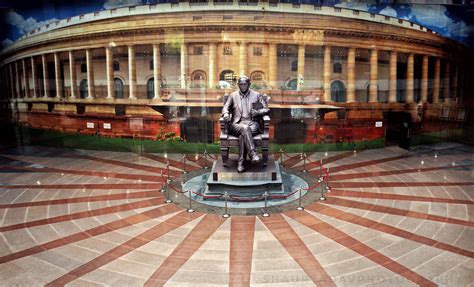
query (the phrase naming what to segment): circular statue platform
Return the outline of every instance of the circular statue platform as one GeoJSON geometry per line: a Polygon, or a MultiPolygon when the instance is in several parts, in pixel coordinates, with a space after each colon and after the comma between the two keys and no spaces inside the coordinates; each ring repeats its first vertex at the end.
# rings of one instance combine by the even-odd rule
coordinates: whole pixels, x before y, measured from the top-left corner
{"type": "Polygon", "coordinates": [[[209,178],[212,177],[213,170],[202,169],[193,171],[189,173],[173,179],[166,191],[165,196],[170,199],[176,204],[186,209],[190,209],[206,213],[222,214],[227,213],[231,215],[257,215],[265,213],[279,213],[288,210],[293,210],[300,206],[300,194],[299,190],[301,189],[301,205],[304,206],[314,202],[320,200],[321,195],[327,192],[325,182],[319,183],[317,177],[311,174],[304,173],[298,170],[281,167],[277,165],[277,169],[281,172],[282,190],[278,192],[267,191],[267,206],[265,209],[265,191],[262,192],[262,186],[227,186],[219,190],[214,189],[211,194],[207,193],[209,178]],[[226,203],[225,196],[227,192],[227,211],[225,207],[226,203]]]}

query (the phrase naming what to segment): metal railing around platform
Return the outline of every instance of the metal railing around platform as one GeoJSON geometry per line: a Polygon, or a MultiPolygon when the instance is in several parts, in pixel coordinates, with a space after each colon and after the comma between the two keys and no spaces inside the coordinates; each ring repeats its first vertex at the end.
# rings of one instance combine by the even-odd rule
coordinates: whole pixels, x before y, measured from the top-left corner
{"type": "MultiPolygon", "coordinates": [[[[207,195],[190,189],[184,190],[184,183],[181,183],[181,189],[173,185],[170,173],[170,163],[167,161],[165,168],[161,170],[160,178],[167,178],[160,191],[160,192],[165,193],[165,203],[171,203],[173,202],[170,196],[170,189],[179,194],[188,194],[189,205],[186,210],[190,213],[195,211],[192,207],[192,195],[200,197],[203,199],[225,199],[225,206],[223,216],[225,218],[231,217],[228,211],[228,201],[243,202],[255,202],[265,200],[264,210],[262,214],[263,217],[270,216],[267,210],[269,199],[286,199],[298,193],[298,205],[296,209],[300,211],[304,210],[302,203],[302,191],[313,191],[320,186],[320,195],[319,200],[323,201],[327,199],[324,194],[324,188],[322,183],[324,182],[326,191],[330,192],[329,179],[329,168],[324,167],[323,159],[316,161],[310,160],[306,153],[302,153],[295,155],[290,155],[281,150],[277,153],[273,154],[279,154],[280,165],[283,165],[283,156],[287,156],[287,160],[292,159],[303,159],[303,168],[302,172],[307,172],[306,167],[306,163],[311,163],[319,167],[319,176],[316,184],[306,188],[301,187],[296,189],[285,195],[271,193],[266,191],[262,195],[250,197],[230,195],[226,192],[215,195],[207,195]],[[162,173],[164,169],[166,173],[162,173]]],[[[205,162],[204,170],[207,168],[208,157],[216,161],[218,156],[210,154],[206,150],[200,155],[196,154],[195,158],[193,159],[188,158],[184,153],[179,162],[183,164],[183,173],[187,173],[186,161],[198,162],[204,158],[205,162]]]]}

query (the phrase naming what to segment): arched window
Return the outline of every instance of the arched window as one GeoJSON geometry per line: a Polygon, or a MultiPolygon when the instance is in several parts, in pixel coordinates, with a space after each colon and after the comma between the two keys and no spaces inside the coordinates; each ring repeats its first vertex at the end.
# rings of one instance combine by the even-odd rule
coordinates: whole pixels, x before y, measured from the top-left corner
{"type": "Polygon", "coordinates": [[[153,99],[154,97],[154,78],[150,78],[147,82],[147,98],[149,99],[153,99]]]}
{"type": "Polygon", "coordinates": [[[113,71],[120,71],[120,63],[118,61],[114,61],[113,64],[113,71]]]}
{"type": "Polygon", "coordinates": [[[84,62],[82,65],[81,63],[81,73],[86,73],[87,71],[87,66],[84,62]]]}
{"type": "Polygon", "coordinates": [[[346,100],[346,90],[344,85],[341,81],[337,80],[331,83],[331,100],[334,102],[345,102],[346,100]]]}
{"type": "Polygon", "coordinates": [[[206,87],[206,85],[207,77],[205,72],[201,70],[195,70],[191,75],[191,88],[202,88],[206,87]]]}
{"type": "Polygon", "coordinates": [[[265,84],[264,73],[261,71],[255,71],[251,73],[250,77],[252,85],[254,89],[261,89],[265,88],[265,84]]]}
{"type": "Polygon", "coordinates": [[[123,91],[123,83],[121,79],[117,78],[114,79],[115,91],[115,98],[118,99],[122,99],[124,98],[123,91]]]}
{"type": "Polygon", "coordinates": [[[260,71],[256,71],[251,74],[250,78],[253,83],[256,82],[263,82],[264,80],[264,73],[260,71]]]}
{"type": "Polygon", "coordinates": [[[83,79],[80,83],[80,98],[82,98],[83,99],[88,97],[88,81],[85,79],[83,79]]]}
{"type": "Polygon", "coordinates": [[[192,76],[192,81],[206,81],[206,75],[204,71],[202,71],[198,70],[198,71],[193,72],[191,78],[192,76]]]}
{"type": "Polygon", "coordinates": [[[230,83],[234,82],[236,77],[234,71],[230,70],[225,70],[221,72],[219,78],[220,81],[225,81],[230,83]]]}
{"type": "Polygon", "coordinates": [[[333,73],[342,73],[342,64],[338,62],[337,62],[333,64],[333,73]]]}

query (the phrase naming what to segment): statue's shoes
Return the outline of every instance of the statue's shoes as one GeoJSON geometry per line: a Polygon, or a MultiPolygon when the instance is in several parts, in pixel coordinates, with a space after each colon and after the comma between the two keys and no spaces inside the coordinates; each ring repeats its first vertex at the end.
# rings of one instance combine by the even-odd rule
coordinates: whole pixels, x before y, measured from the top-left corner
{"type": "Polygon", "coordinates": [[[251,156],[251,160],[252,164],[255,164],[259,162],[260,160],[259,156],[255,153],[255,154],[251,156]]]}
{"type": "Polygon", "coordinates": [[[245,168],[243,164],[238,164],[237,171],[240,173],[245,171],[245,168]]]}

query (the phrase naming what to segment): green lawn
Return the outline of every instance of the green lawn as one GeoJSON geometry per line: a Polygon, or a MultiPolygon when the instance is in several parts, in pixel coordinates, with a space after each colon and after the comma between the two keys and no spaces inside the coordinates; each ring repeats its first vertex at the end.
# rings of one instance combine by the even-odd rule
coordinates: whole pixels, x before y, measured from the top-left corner
{"type": "MultiPolygon", "coordinates": [[[[189,154],[202,153],[206,150],[210,153],[219,153],[219,144],[191,143],[179,141],[161,141],[141,140],[125,138],[114,138],[91,135],[72,134],[53,131],[47,131],[22,127],[21,130],[25,137],[31,144],[58,147],[98,150],[123,151],[158,153],[185,153],[189,154]]],[[[285,152],[290,153],[311,152],[340,151],[358,149],[356,150],[384,147],[384,138],[370,141],[350,143],[334,143],[326,144],[322,143],[314,144],[277,144],[271,143],[270,148],[271,153],[277,152],[281,149],[285,152]]]]}

